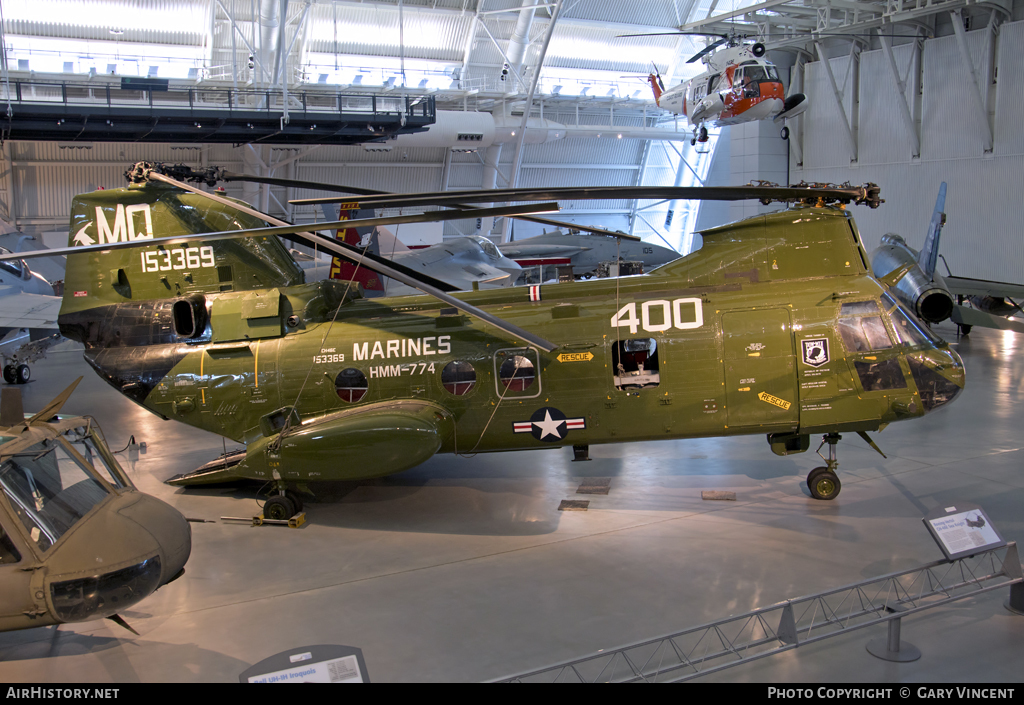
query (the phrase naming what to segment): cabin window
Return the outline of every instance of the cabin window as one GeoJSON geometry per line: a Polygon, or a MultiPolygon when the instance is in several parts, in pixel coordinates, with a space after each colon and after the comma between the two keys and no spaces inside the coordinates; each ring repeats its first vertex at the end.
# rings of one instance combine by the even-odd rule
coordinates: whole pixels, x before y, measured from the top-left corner
{"type": "Polygon", "coordinates": [[[0,565],[16,563],[21,560],[21,556],[7,535],[6,531],[0,525],[0,565]]]}
{"type": "Polygon", "coordinates": [[[873,301],[843,303],[837,325],[838,331],[848,352],[854,353],[888,349],[893,345],[881,317],[877,302],[873,301]]]}
{"type": "Polygon", "coordinates": [[[614,343],[612,356],[614,385],[617,389],[624,390],[658,387],[660,379],[656,340],[649,338],[619,340],[614,343]]]}
{"type": "Polygon", "coordinates": [[[893,358],[886,360],[872,362],[856,360],[854,366],[860,379],[865,392],[907,388],[906,379],[897,359],[893,358]]]}
{"type": "Polygon", "coordinates": [[[535,367],[532,361],[523,355],[507,355],[499,368],[499,377],[502,387],[509,391],[520,392],[529,389],[535,381],[535,367]]]}
{"type": "Polygon", "coordinates": [[[46,551],[96,505],[108,496],[109,491],[83,467],[57,442],[46,440],[8,458],[0,467],[0,486],[18,517],[29,532],[30,538],[41,550],[46,551]]]}
{"type": "Polygon", "coordinates": [[[346,368],[337,375],[335,381],[336,393],[341,400],[351,403],[358,402],[364,397],[368,390],[368,385],[366,376],[359,370],[354,368],[346,368]]]}
{"type": "Polygon", "coordinates": [[[449,393],[459,396],[467,394],[475,387],[476,379],[476,370],[470,362],[454,361],[449,363],[442,369],[441,376],[442,385],[449,393]]]}

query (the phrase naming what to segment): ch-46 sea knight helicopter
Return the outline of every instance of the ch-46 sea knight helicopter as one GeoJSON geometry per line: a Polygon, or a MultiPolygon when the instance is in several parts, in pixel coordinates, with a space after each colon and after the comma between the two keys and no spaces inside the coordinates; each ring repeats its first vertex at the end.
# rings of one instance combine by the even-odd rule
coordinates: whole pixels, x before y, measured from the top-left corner
{"type": "Polygon", "coordinates": [[[703,232],[703,248],[642,276],[452,294],[299,226],[264,227],[266,217],[238,202],[214,196],[143,166],[131,170],[132,185],[77,196],[72,205],[71,240],[80,232],[101,241],[91,246],[70,245],[61,329],[66,336],[84,342],[87,362],[111,385],[150,411],[245,443],[244,451],[168,482],[186,486],[251,478],[274,487],[263,513],[276,518],[296,512],[308,482],[373,478],[407,470],[440,452],[458,454],[571,446],[583,458],[590,444],[763,433],[777,455],[806,451],[812,434],[821,434],[830,456],[806,478],[814,498],[833,499],[840,491],[835,448],[844,431],[865,435],[894,421],[918,417],[953,400],[966,381],[962,361],[872,278],[854,222],[842,203],[880,204],[877,187],[555,188],[348,197],[346,208],[436,206],[450,209],[409,217],[474,218],[481,211],[465,204],[515,201],[551,211],[551,199],[789,199],[802,205],[703,232]],[[276,235],[306,242],[417,287],[428,296],[366,299],[344,281],[306,283],[276,235]]]}
{"type": "Polygon", "coordinates": [[[22,411],[20,388],[4,387],[0,407],[0,631],[13,630],[107,618],[131,630],[119,614],[181,574],[191,552],[191,533],[186,519],[171,506],[136,489],[111,452],[94,418],[58,414],[82,377],[56,398],[31,417],[22,411]]]}
{"type": "MultiPolygon", "coordinates": [[[[802,93],[794,93],[787,98],[777,67],[765,58],[766,46],[759,42],[748,44],[743,36],[694,32],[618,35],[624,37],[671,35],[700,35],[720,38],[689,59],[687,63],[703,60],[707,70],[687,81],[666,90],[657,68],[648,77],[657,105],[677,115],[685,115],[693,130],[691,145],[708,141],[707,122],[716,126],[726,126],[771,118],[776,121],[796,117],[806,110],[809,102],[802,93]]],[[[784,126],[781,132],[782,139],[788,139],[789,129],[784,126]]]]}

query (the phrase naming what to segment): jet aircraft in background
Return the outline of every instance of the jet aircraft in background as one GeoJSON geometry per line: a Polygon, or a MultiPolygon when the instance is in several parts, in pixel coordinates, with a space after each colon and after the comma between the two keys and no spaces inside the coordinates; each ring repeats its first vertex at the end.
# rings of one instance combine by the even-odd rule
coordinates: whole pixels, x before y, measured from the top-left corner
{"type": "MultiPolygon", "coordinates": [[[[43,356],[50,345],[59,339],[57,320],[61,302],[52,285],[40,275],[32,271],[23,260],[0,261],[0,356],[3,360],[3,379],[10,384],[24,384],[31,378],[29,363],[43,356]]],[[[15,254],[6,248],[0,246],[0,254],[15,254]]]]}
{"type": "Polygon", "coordinates": [[[587,234],[572,231],[566,232],[559,230],[524,239],[497,245],[502,254],[518,263],[522,267],[551,267],[550,272],[554,276],[557,267],[571,265],[574,276],[588,278],[595,275],[600,263],[619,260],[643,262],[645,271],[679,258],[681,254],[672,249],[642,241],[635,237],[623,235],[619,237],[609,235],[587,234]]]}
{"type": "MultiPolygon", "coordinates": [[[[402,243],[389,229],[379,226],[375,228],[344,228],[336,231],[336,238],[350,245],[366,249],[369,253],[403,265],[418,273],[446,282],[459,290],[495,288],[513,285],[521,273],[521,267],[515,262],[503,256],[491,241],[481,236],[473,235],[456,238],[430,246],[413,249],[402,243]]],[[[360,268],[337,257],[329,261],[318,260],[311,264],[306,261],[298,262],[306,272],[306,281],[311,282],[329,278],[345,281],[354,280],[360,282],[365,297],[411,295],[420,293],[416,289],[364,268],[360,268]]],[[[332,221],[373,217],[372,209],[340,211],[334,204],[322,204],[325,219],[332,221]]]]}
{"type": "Polygon", "coordinates": [[[871,253],[871,265],[874,276],[890,284],[894,295],[918,314],[924,321],[933,324],[949,319],[958,325],[962,333],[966,335],[974,325],[1024,333],[1024,323],[1008,318],[1021,311],[1021,306],[1013,301],[1024,299],[1024,285],[939,274],[937,268],[941,231],[947,217],[944,211],[947,185],[942,182],[924,243],[920,252],[911,248],[901,236],[890,233],[882,236],[880,246],[871,253]]]}

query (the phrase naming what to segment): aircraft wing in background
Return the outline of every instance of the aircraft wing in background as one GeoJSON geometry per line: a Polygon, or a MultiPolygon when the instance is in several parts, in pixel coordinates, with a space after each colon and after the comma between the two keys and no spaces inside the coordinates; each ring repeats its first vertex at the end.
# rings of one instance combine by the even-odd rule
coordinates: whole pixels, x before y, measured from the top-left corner
{"type": "Polygon", "coordinates": [[[57,319],[61,305],[61,297],[24,293],[15,287],[0,287],[0,329],[24,328],[57,331],[57,319]]]}
{"type": "Polygon", "coordinates": [[[970,296],[983,296],[1017,298],[1024,299],[1024,285],[953,276],[943,276],[950,292],[955,295],[970,296]]]}

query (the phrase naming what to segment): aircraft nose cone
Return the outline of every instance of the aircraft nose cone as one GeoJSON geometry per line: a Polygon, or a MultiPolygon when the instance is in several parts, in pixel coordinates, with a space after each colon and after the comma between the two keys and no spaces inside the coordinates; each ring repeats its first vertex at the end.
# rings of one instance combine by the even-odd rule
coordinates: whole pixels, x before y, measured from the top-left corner
{"type": "Polygon", "coordinates": [[[963,361],[955,351],[949,349],[943,350],[936,349],[926,353],[909,357],[908,361],[926,413],[951,402],[964,388],[966,379],[963,361]]]}
{"type": "Polygon", "coordinates": [[[165,584],[179,573],[189,558],[191,550],[191,532],[188,523],[180,513],[168,504],[151,496],[140,493],[139,501],[120,509],[118,513],[136,524],[153,538],[159,546],[162,567],[160,585],[165,584]]]}

